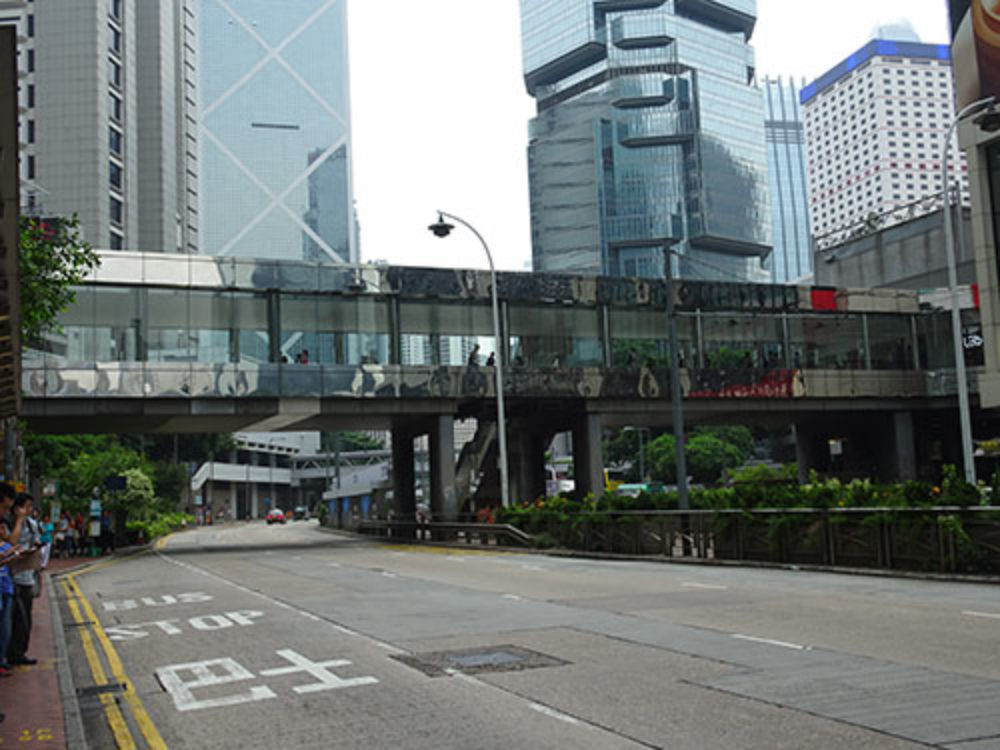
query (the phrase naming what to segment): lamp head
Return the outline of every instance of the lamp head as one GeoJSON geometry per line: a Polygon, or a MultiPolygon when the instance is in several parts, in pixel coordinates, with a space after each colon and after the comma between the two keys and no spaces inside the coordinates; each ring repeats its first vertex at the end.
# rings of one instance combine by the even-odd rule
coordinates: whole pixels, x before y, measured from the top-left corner
{"type": "Polygon", "coordinates": [[[989,133],[997,132],[1000,128],[1000,112],[995,107],[995,105],[992,105],[984,111],[976,116],[972,121],[983,131],[989,133]]]}
{"type": "Polygon", "coordinates": [[[443,238],[448,236],[454,228],[454,225],[446,222],[441,214],[439,214],[438,221],[435,223],[428,226],[428,228],[436,237],[443,238]]]}

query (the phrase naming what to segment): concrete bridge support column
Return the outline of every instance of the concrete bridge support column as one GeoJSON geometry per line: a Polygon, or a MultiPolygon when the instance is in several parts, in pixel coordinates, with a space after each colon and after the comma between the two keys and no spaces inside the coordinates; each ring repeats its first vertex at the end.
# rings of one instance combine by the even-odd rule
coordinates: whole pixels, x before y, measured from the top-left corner
{"type": "Polygon", "coordinates": [[[895,472],[897,480],[915,480],[918,475],[917,468],[915,434],[912,412],[895,412],[893,416],[893,440],[895,472]]]}
{"type": "Polygon", "coordinates": [[[454,420],[451,415],[440,415],[434,418],[429,434],[430,472],[430,500],[432,519],[451,522],[457,521],[459,512],[455,486],[455,455],[454,420]]]}
{"type": "Polygon", "coordinates": [[[238,520],[238,488],[236,482],[230,481],[229,484],[229,514],[230,520],[238,520]]]}
{"type": "Polygon", "coordinates": [[[587,414],[580,418],[573,430],[573,444],[575,495],[580,499],[591,493],[598,498],[604,493],[602,443],[602,427],[599,415],[587,414]]]}
{"type": "Polygon", "coordinates": [[[546,491],[545,454],[547,443],[547,435],[541,434],[528,426],[517,427],[508,434],[510,497],[512,503],[535,500],[544,496],[546,491]]]}
{"type": "Polygon", "coordinates": [[[397,429],[392,431],[392,484],[394,498],[393,502],[396,520],[410,521],[415,519],[416,505],[413,435],[410,431],[397,429]]]}
{"type": "Polygon", "coordinates": [[[824,440],[805,424],[798,423],[794,427],[798,476],[799,482],[803,484],[808,483],[810,471],[814,469],[820,471],[825,470],[828,462],[827,457],[824,451],[824,440]]]}

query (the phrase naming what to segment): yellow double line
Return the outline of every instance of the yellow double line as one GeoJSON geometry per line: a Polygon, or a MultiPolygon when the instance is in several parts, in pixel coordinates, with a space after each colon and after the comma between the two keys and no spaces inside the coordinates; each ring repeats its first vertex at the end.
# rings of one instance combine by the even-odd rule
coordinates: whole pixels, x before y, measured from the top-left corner
{"type": "MultiPolygon", "coordinates": [[[[110,683],[98,650],[94,643],[95,636],[112,676],[121,687],[123,696],[132,718],[142,735],[149,750],[167,750],[167,746],[150,718],[137,694],[131,681],[125,673],[119,657],[90,604],[79,588],[75,578],[117,561],[96,565],[76,573],[71,573],[61,578],[60,583],[66,595],[70,613],[79,630],[83,649],[96,686],[106,686],[110,683]]],[[[136,750],[137,745],[118,703],[110,692],[100,693],[100,699],[118,750],[136,750]]]]}

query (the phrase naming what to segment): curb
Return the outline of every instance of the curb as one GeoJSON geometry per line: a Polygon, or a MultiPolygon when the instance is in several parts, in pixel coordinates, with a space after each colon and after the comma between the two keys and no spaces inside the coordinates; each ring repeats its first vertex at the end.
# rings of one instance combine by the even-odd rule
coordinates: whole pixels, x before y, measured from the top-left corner
{"type": "Polygon", "coordinates": [[[46,574],[49,580],[48,595],[51,611],[53,630],[53,638],[56,654],[57,674],[61,700],[63,705],[64,725],[67,750],[88,750],[79,703],[72,674],[59,602],[56,597],[53,575],[46,574]]]}

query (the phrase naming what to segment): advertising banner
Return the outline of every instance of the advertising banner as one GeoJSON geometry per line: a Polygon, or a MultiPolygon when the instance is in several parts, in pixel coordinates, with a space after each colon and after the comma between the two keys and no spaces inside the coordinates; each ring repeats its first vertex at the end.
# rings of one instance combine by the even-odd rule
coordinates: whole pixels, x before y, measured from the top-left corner
{"type": "Polygon", "coordinates": [[[1000,97],[1000,0],[949,0],[952,36],[952,56],[956,90],[956,102],[959,109],[976,100],[992,95],[1000,97]]]}

